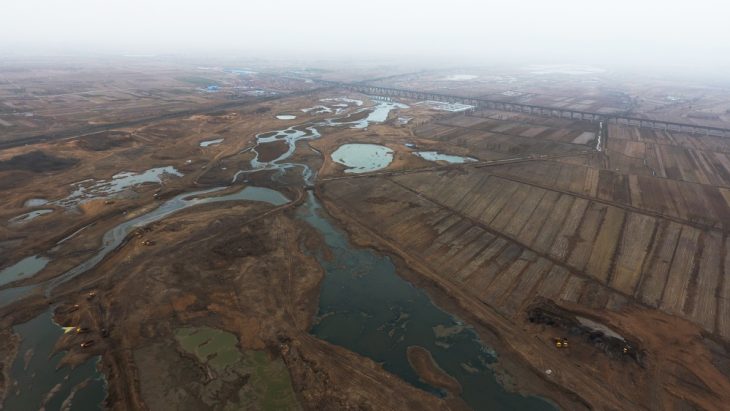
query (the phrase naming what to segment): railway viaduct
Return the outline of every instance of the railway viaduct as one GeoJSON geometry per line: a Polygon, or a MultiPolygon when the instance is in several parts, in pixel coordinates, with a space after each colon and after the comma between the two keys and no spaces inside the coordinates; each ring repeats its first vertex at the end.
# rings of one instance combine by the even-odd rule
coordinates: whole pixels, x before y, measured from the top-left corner
{"type": "Polygon", "coordinates": [[[513,103],[486,99],[439,94],[435,93],[347,83],[324,81],[319,80],[318,83],[334,86],[366,94],[387,97],[402,97],[419,100],[426,100],[466,104],[481,108],[488,108],[507,111],[516,111],[526,113],[559,117],[585,121],[603,121],[603,122],[670,131],[726,137],[730,137],[730,129],[656,120],[650,120],[616,114],[597,113],[517,103],[513,103]]]}

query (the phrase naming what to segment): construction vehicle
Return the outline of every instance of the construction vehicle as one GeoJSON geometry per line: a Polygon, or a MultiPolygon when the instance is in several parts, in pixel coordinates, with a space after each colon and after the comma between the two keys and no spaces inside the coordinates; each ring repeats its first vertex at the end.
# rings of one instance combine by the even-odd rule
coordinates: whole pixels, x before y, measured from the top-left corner
{"type": "Polygon", "coordinates": [[[555,338],[556,344],[557,347],[560,348],[562,347],[562,342],[559,338],[555,338]]]}
{"type": "Polygon", "coordinates": [[[92,292],[90,293],[89,294],[89,295],[87,299],[88,300],[92,299],[95,295],[95,294],[96,293],[92,292]]]}
{"type": "Polygon", "coordinates": [[[90,332],[89,331],[89,328],[77,328],[76,330],[77,334],[86,333],[90,332]]]}
{"type": "Polygon", "coordinates": [[[563,341],[563,347],[566,348],[568,347],[568,342],[567,338],[564,338],[563,341]]]}
{"type": "Polygon", "coordinates": [[[91,340],[83,343],[81,343],[81,348],[87,348],[93,345],[94,342],[95,341],[91,340]]]}
{"type": "Polygon", "coordinates": [[[72,312],[78,309],[79,307],[79,305],[77,304],[73,306],[69,311],[70,312],[72,312]]]}
{"type": "Polygon", "coordinates": [[[143,241],[142,244],[144,246],[151,246],[155,244],[154,242],[147,240],[148,241],[143,241]]]}

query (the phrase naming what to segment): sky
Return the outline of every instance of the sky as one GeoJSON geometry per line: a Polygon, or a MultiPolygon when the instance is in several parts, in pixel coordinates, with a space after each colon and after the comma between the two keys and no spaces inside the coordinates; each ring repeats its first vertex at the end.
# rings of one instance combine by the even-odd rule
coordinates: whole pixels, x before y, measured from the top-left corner
{"type": "Polygon", "coordinates": [[[292,55],[331,55],[365,57],[431,58],[468,64],[488,64],[501,62],[646,66],[673,66],[700,69],[730,69],[730,28],[727,23],[730,7],[729,0],[613,0],[605,1],[575,0],[517,0],[496,2],[487,0],[373,0],[356,2],[344,0],[79,0],[24,0],[3,2],[0,29],[0,50],[80,50],[129,53],[217,52],[292,55]]]}

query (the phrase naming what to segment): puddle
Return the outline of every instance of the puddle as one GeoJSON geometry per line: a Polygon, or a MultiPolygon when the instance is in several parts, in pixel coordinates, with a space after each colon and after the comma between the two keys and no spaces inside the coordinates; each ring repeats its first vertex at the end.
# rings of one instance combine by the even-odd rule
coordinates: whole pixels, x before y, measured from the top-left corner
{"type": "Polygon", "coordinates": [[[442,154],[434,151],[423,151],[421,152],[413,152],[413,154],[423,158],[430,161],[445,161],[451,163],[458,163],[473,162],[478,160],[473,158],[442,154]]]}
{"type": "Polygon", "coordinates": [[[90,226],[92,225],[88,225],[88,226],[83,227],[70,235],[64,238],[57,243],[57,245],[61,244],[66,241],[72,238],[79,233],[90,226]]]}
{"type": "Polygon", "coordinates": [[[344,173],[363,173],[378,170],[386,167],[393,161],[393,150],[387,147],[373,144],[345,144],[337,149],[331,156],[333,161],[351,168],[346,169],[344,173]]]}
{"type": "Polygon", "coordinates": [[[390,259],[371,250],[351,247],[346,237],[328,222],[324,212],[314,198],[310,197],[309,201],[297,209],[298,217],[307,221],[324,235],[327,246],[332,250],[334,261],[327,263],[320,249],[316,257],[327,273],[323,281],[319,301],[318,321],[310,331],[319,338],[351,350],[380,364],[387,371],[398,376],[415,387],[442,397],[447,395],[445,391],[422,381],[409,363],[407,352],[409,346],[419,346],[428,350],[439,367],[459,382],[463,389],[459,396],[473,409],[506,410],[555,411],[555,407],[538,397],[526,397],[503,389],[496,380],[490,365],[498,361],[493,351],[482,343],[472,328],[434,305],[427,294],[395,275],[395,268],[390,259]]]}
{"type": "Polygon", "coordinates": [[[3,404],[3,409],[12,410],[102,410],[102,403],[106,396],[106,382],[104,374],[96,369],[101,358],[96,355],[74,369],[67,367],[56,370],[58,364],[65,355],[65,351],[51,356],[51,351],[57,339],[64,333],[64,329],[53,322],[51,309],[30,321],[13,327],[14,331],[22,337],[18,355],[11,366],[10,373],[9,392],[3,404]]]}
{"type": "Polygon", "coordinates": [[[26,223],[31,220],[44,214],[53,212],[53,209],[43,209],[39,210],[36,210],[29,213],[14,217],[8,220],[9,224],[17,226],[17,225],[21,225],[26,223]]]}
{"type": "Polygon", "coordinates": [[[296,119],[296,116],[292,115],[277,115],[276,118],[282,120],[291,120],[296,119]]]}
{"type": "Polygon", "coordinates": [[[32,256],[24,259],[12,266],[10,266],[0,271],[0,286],[7,284],[20,279],[29,277],[34,275],[44,268],[51,260],[44,257],[32,256]]]}
{"type": "Polygon", "coordinates": [[[184,176],[172,166],[157,168],[138,173],[132,172],[122,172],[115,175],[109,180],[98,180],[90,179],[71,184],[76,190],[68,196],[52,203],[64,207],[68,209],[72,209],[81,204],[90,201],[99,199],[114,198],[136,197],[137,194],[131,190],[133,188],[143,183],[161,183],[165,180],[176,177],[184,176]]]}
{"type": "Polygon", "coordinates": [[[460,74],[458,75],[451,75],[446,78],[446,80],[453,81],[462,81],[471,80],[476,78],[480,76],[474,75],[470,75],[460,74]]]}
{"type": "Polygon", "coordinates": [[[223,139],[217,139],[215,140],[204,141],[202,142],[200,144],[201,147],[205,147],[216,144],[220,143],[225,140],[223,139]]]}
{"type": "Polygon", "coordinates": [[[24,203],[24,207],[34,207],[41,206],[49,203],[48,202],[48,201],[44,199],[29,199],[24,203]]]}

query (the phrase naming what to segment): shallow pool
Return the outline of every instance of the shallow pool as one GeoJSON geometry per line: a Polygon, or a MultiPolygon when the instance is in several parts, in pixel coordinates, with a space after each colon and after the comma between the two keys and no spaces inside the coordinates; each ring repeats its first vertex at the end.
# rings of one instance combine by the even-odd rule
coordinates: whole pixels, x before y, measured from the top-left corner
{"type": "Polygon", "coordinates": [[[442,154],[435,151],[423,151],[421,152],[413,152],[413,154],[423,158],[430,161],[445,161],[451,163],[461,163],[477,161],[477,160],[473,158],[442,154]]]}
{"type": "Polygon", "coordinates": [[[225,140],[223,139],[217,139],[215,140],[204,141],[202,142],[200,144],[201,147],[205,147],[216,144],[220,143],[225,140]]]}
{"type": "Polygon", "coordinates": [[[46,266],[51,260],[45,257],[32,256],[24,259],[15,264],[0,271],[0,286],[10,283],[14,281],[34,275],[46,266]]]}
{"type": "Polygon", "coordinates": [[[296,119],[296,116],[292,115],[277,115],[276,118],[282,120],[291,120],[296,119]]]}
{"type": "Polygon", "coordinates": [[[337,149],[331,156],[334,161],[349,167],[345,172],[348,173],[363,173],[378,170],[386,167],[393,161],[393,150],[384,146],[372,144],[345,144],[337,149]]]}
{"type": "Polygon", "coordinates": [[[36,210],[29,213],[14,217],[7,221],[12,225],[21,225],[42,215],[53,212],[53,209],[43,209],[39,210],[36,210]]]}

